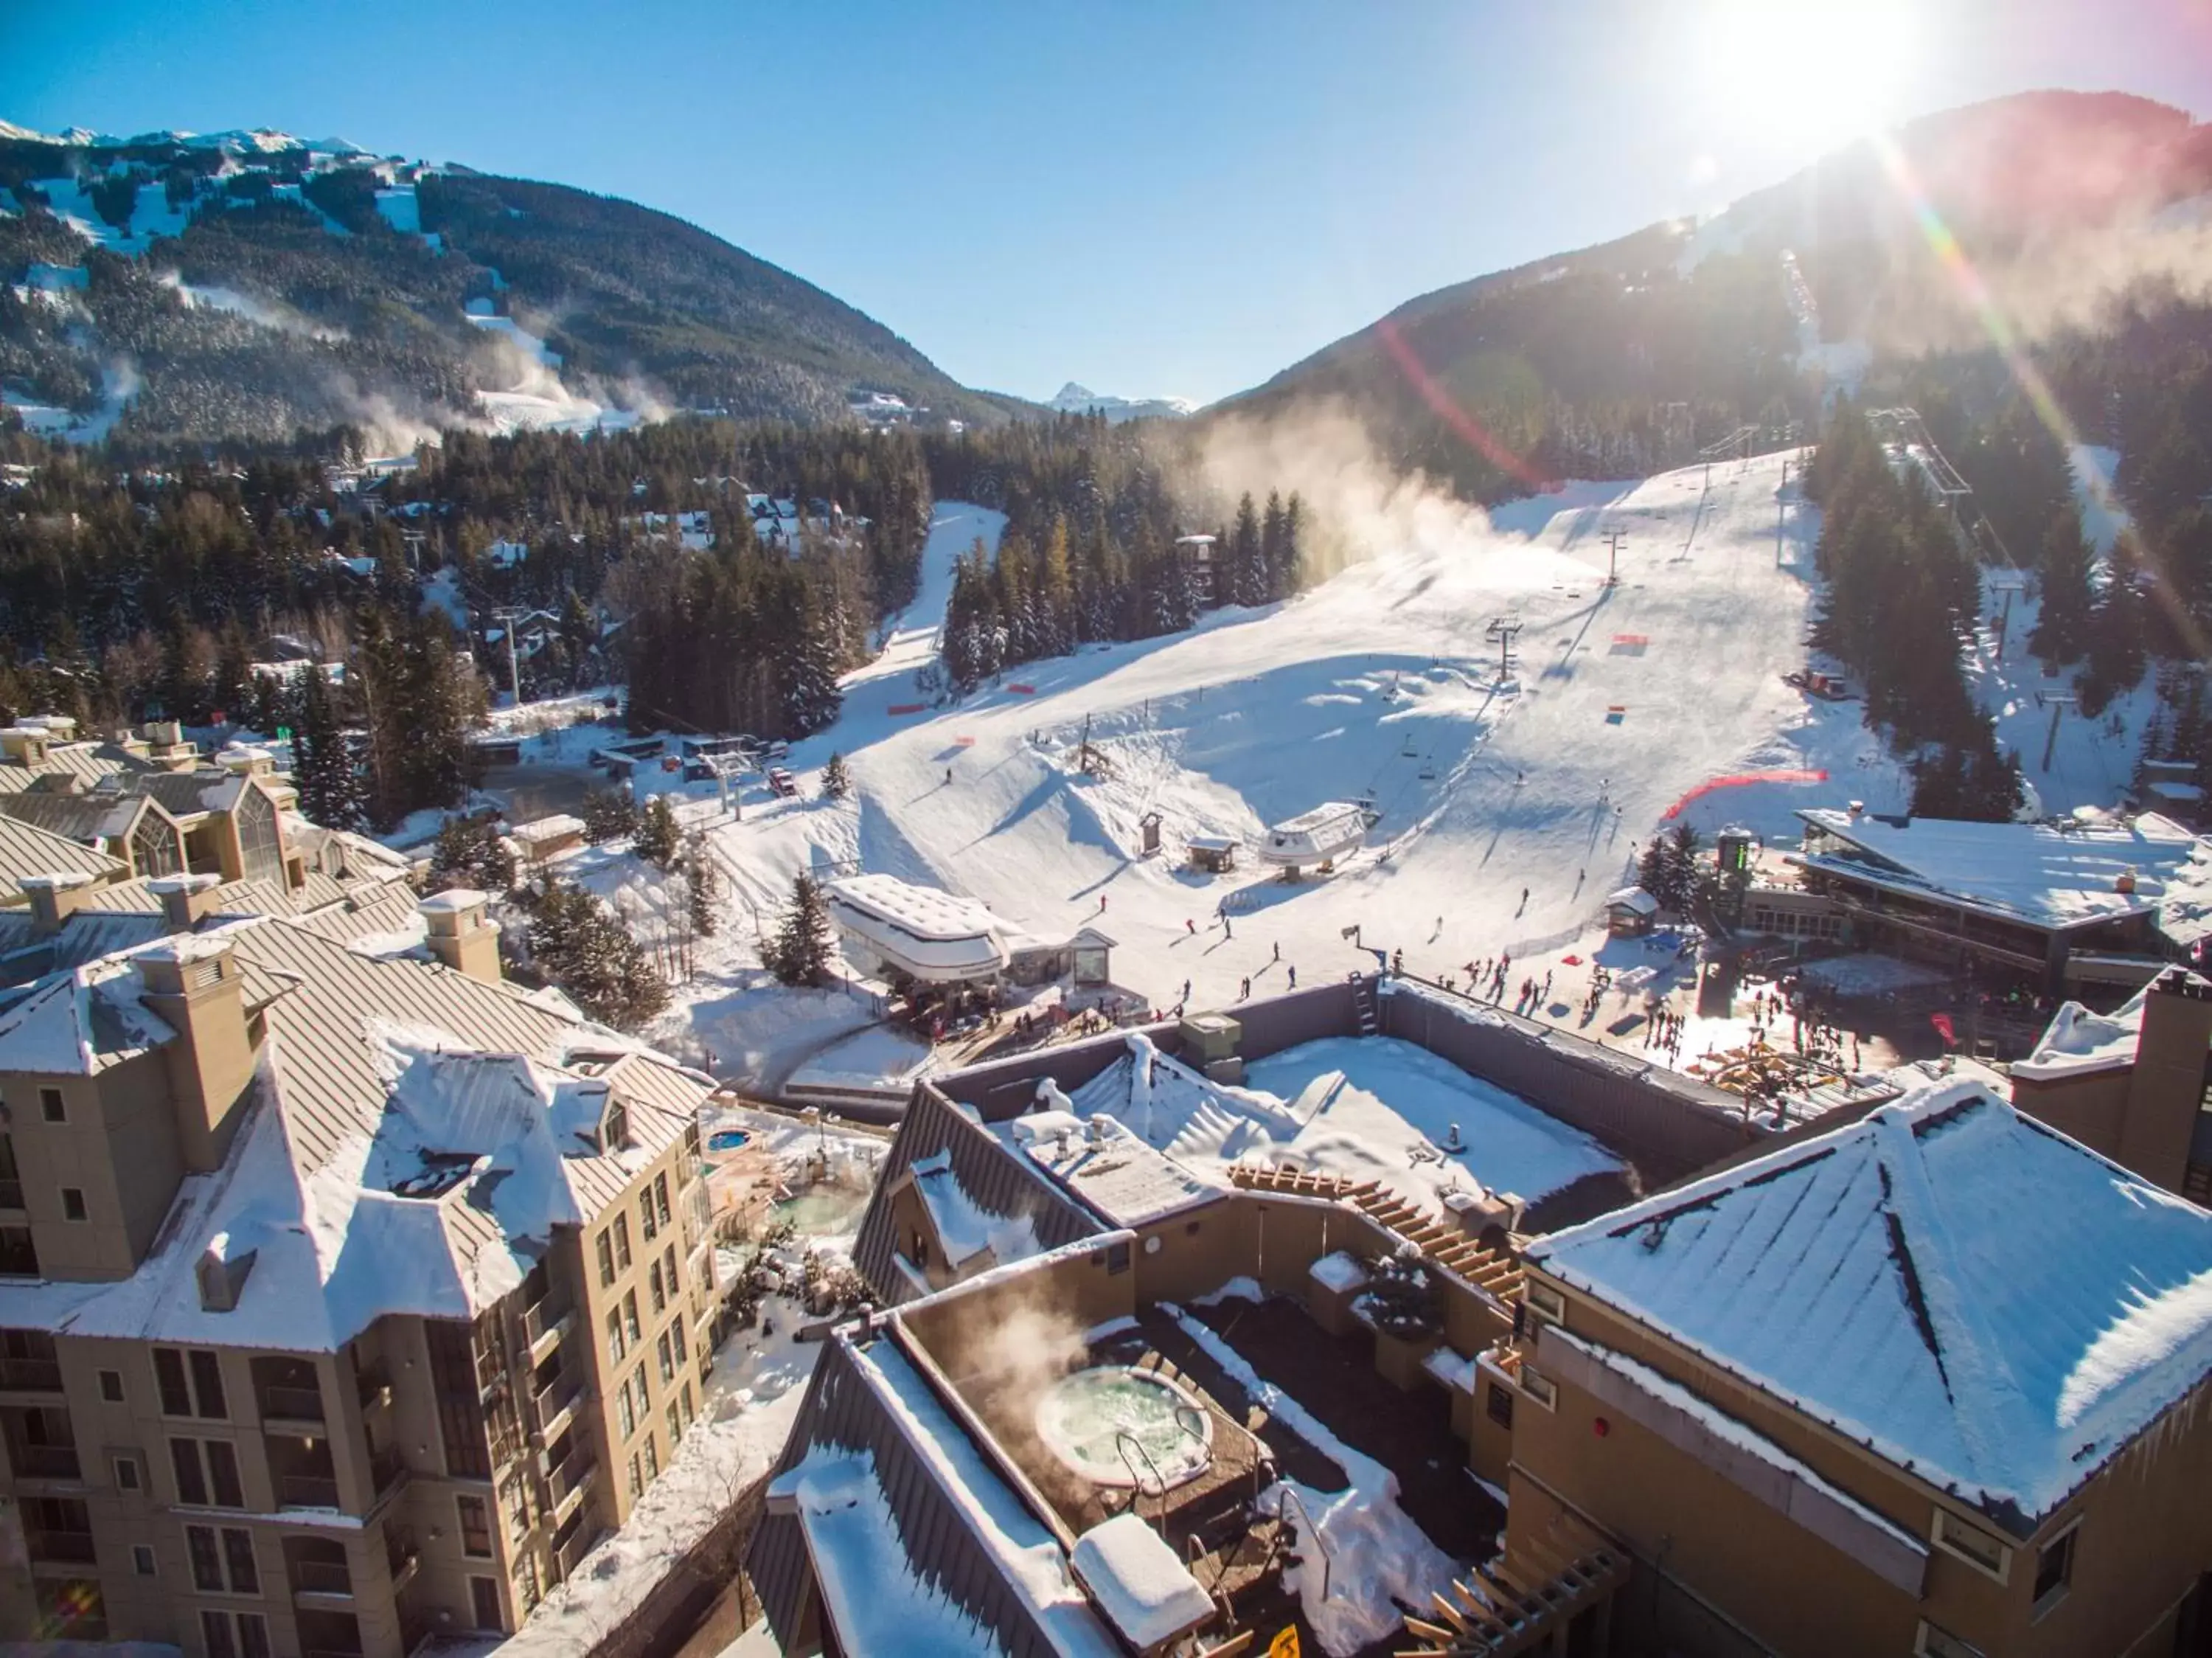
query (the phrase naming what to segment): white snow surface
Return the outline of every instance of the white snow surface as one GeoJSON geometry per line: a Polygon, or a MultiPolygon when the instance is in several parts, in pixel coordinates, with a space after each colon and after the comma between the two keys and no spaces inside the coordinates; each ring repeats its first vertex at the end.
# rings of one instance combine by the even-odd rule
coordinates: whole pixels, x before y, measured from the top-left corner
{"type": "Polygon", "coordinates": [[[1070,381],[1046,405],[1060,413],[1102,413],[1110,424],[1142,418],[1182,418],[1194,412],[1198,405],[1185,398],[1168,397],[1134,399],[1097,393],[1070,381]]]}
{"type": "Polygon", "coordinates": [[[1091,1528],[1079,1538],[1071,1556],[1072,1567],[1110,1622],[1136,1647],[1147,1649],[1206,1621],[1213,1614],[1213,1601],[1160,1535],[1133,1512],[1124,1512],[1091,1528]]]}
{"type": "Polygon", "coordinates": [[[2109,1016],[2095,1014],[2077,1001],[2063,1003],[2028,1058],[2013,1064],[2011,1074],[2037,1081],[2075,1076],[2133,1066],[2142,1028],[2147,991],[2141,991],[2109,1016]]]}
{"type": "Polygon", "coordinates": [[[915,1190],[937,1230],[948,1265],[956,1269],[988,1250],[994,1267],[1001,1267],[1037,1255],[1040,1247],[1031,1219],[1026,1216],[1008,1218],[982,1208],[965,1190],[951,1165],[949,1154],[940,1153],[910,1164],[915,1190]]]}
{"type": "Polygon", "coordinates": [[[1387,1038],[1326,1039],[1297,1045],[1249,1065],[1244,1087],[1213,1083],[1132,1033],[1127,1055],[1075,1091],[1071,1102],[1079,1118],[1104,1113],[1194,1173],[1224,1184],[1238,1162],[1284,1165],[1382,1183],[1431,1210],[1444,1192],[1480,1186],[1536,1201],[1586,1176],[1619,1170],[1620,1164],[1594,1140],[1413,1044],[1387,1038]],[[1443,1149],[1456,1124],[1461,1150],[1443,1149]]]}
{"type": "MultiPolygon", "coordinates": [[[[1397,1506],[1398,1479],[1388,1468],[1342,1442],[1296,1399],[1261,1378],[1240,1353],[1206,1325],[1168,1302],[1161,1308],[1244,1392],[1250,1401],[1340,1466],[1350,1483],[1345,1490],[1329,1495],[1287,1478],[1279,1483],[1294,1491],[1328,1551],[1329,1594],[1322,1596],[1322,1553],[1304,1534],[1307,1524],[1296,1508],[1288,1509],[1305,1545],[1285,1576],[1316,1639],[1331,1658],[1344,1658],[1400,1631],[1403,1618],[1395,1601],[1423,1607],[1449,1586],[1456,1567],[1397,1506]]],[[[1271,1485],[1259,1498],[1262,1509],[1273,1509],[1278,1488],[1271,1485]]]]}
{"type": "Polygon", "coordinates": [[[1860,1121],[1538,1241],[1529,1259],[2014,1527],[2049,1513],[2212,1372],[2212,1216],[2019,1113],[1971,1081],[1929,1084],[1860,1121]]]}

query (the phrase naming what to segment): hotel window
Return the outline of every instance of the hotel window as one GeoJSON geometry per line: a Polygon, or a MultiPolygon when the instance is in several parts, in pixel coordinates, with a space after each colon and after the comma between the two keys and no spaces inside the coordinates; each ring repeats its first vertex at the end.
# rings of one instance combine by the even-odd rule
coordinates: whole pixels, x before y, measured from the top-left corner
{"type": "Polygon", "coordinates": [[[125,1401],[125,1392],[122,1375],[119,1371],[103,1368],[98,1372],[100,1397],[106,1402],[120,1403],[125,1401]]]}
{"type": "Polygon", "coordinates": [[[1566,1308],[1564,1298],[1558,1291],[1540,1283],[1530,1282],[1525,1285],[1524,1301],[1533,1317],[1565,1326],[1566,1320],[1566,1308]]]}
{"type": "Polygon", "coordinates": [[[477,1576],[470,1578],[472,1614],[478,1630],[489,1631],[500,1631],[504,1628],[497,1583],[493,1578],[477,1576]]]}
{"type": "Polygon", "coordinates": [[[484,1499],[472,1495],[462,1494],[456,1496],[461,1545],[465,1555],[475,1557],[490,1557],[494,1553],[489,1508],[484,1499]]]}
{"type": "Polygon", "coordinates": [[[688,1360],[683,1320],[680,1317],[671,1324],[668,1332],[672,1344],[675,1357],[680,1363],[688,1360]]]}
{"type": "Polygon", "coordinates": [[[627,1354],[621,1321],[619,1307],[609,1309],[606,1316],[607,1349],[611,1368],[620,1363],[627,1354]]]}
{"type": "Polygon", "coordinates": [[[656,1441],[648,1431],[641,1448],[645,1463],[646,1478],[649,1481],[657,1478],[659,1470],[656,1441]]]}
{"type": "Polygon", "coordinates": [[[270,1649],[265,1618],[259,1613],[223,1612],[204,1608],[200,1614],[206,1658],[270,1658],[270,1649]]]}
{"type": "Polygon", "coordinates": [[[629,1385],[626,1381],[619,1389],[617,1394],[617,1416],[621,1438],[626,1440],[631,1436],[635,1429],[635,1413],[629,1385]]]}
{"type": "Polygon", "coordinates": [[[142,1489],[142,1478],[139,1462],[135,1456],[116,1456],[112,1461],[114,1482],[119,1490],[137,1491],[142,1489]]]}
{"type": "Polygon", "coordinates": [[[2001,1583],[2008,1582],[2011,1550],[1995,1536],[1940,1509],[1936,1510],[1930,1539],[1937,1547],[2001,1583]]]}
{"type": "Polygon", "coordinates": [[[662,1264],[656,1259],[650,1268],[648,1277],[649,1292],[653,1312],[656,1316],[665,1310],[666,1303],[666,1291],[662,1264]]]}
{"type": "Polygon", "coordinates": [[[82,1222],[88,1220],[88,1210],[84,1192],[81,1188],[65,1186],[59,1189],[60,1192],[63,1216],[65,1221],[82,1222]]]}
{"type": "Polygon", "coordinates": [[[663,1173],[656,1176],[653,1184],[653,1192],[659,1224],[665,1228],[671,1223],[672,1214],[666,1174],[663,1173]]]}
{"type": "Polygon", "coordinates": [[[155,1348],[153,1354],[162,1414],[175,1417],[195,1417],[212,1420],[227,1420],[227,1405],[218,1356],[210,1350],[155,1348]]]}
{"type": "Polygon", "coordinates": [[[2033,1606],[2039,1614],[2063,1598],[2069,1583],[2079,1527],[2078,1522],[2039,1551],[2037,1570],[2033,1586],[2033,1606]]]}
{"type": "Polygon", "coordinates": [[[188,1557],[195,1588],[204,1592],[254,1595],[259,1594],[258,1576],[251,1532],[237,1527],[217,1528],[203,1526],[185,1527],[188,1557]]]}
{"type": "Polygon", "coordinates": [[[1501,1383],[1492,1381],[1486,1387],[1486,1412],[1491,1420],[1510,1429],[1513,1422],[1513,1395],[1511,1390],[1501,1383]]]}
{"type": "Polygon", "coordinates": [[[641,1228],[643,1241],[649,1243],[656,1239],[658,1233],[651,1192],[649,1188],[641,1192],[639,1200],[641,1228]]]}
{"type": "Polygon", "coordinates": [[[169,1441],[179,1504],[187,1506],[242,1509],[244,1505],[234,1448],[227,1442],[179,1438],[169,1441]]]}
{"type": "Polygon", "coordinates": [[[669,1333],[665,1332],[656,1339],[655,1349],[659,1368],[659,1374],[664,1385],[672,1384],[675,1379],[675,1367],[669,1333]]]}
{"type": "Polygon", "coordinates": [[[627,1216],[617,1215],[613,1222],[616,1261],[618,1272],[626,1272],[631,1265],[632,1255],[627,1216]]]}
{"type": "Polygon", "coordinates": [[[640,1459],[637,1453],[633,1452],[628,1459],[628,1476],[629,1494],[634,1500],[641,1495],[643,1488],[640,1459]]]}
{"type": "Polygon", "coordinates": [[[628,1343],[634,1347],[641,1341],[641,1326],[637,1300],[635,1289],[625,1293],[623,1304],[623,1320],[628,1343]]]}
{"type": "Polygon", "coordinates": [[[140,1576],[155,1576],[157,1571],[155,1555],[152,1546],[145,1545],[133,1545],[132,1551],[134,1570],[140,1576]]]}
{"type": "Polygon", "coordinates": [[[61,1125],[68,1120],[63,1093],[58,1088],[43,1087],[38,1090],[43,1121],[61,1125]]]}
{"type": "Polygon", "coordinates": [[[615,1264],[610,1232],[603,1228],[597,1236],[595,1242],[600,1283],[603,1288],[611,1286],[617,1276],[615,1264]]]}
{"type": "Polygon", "coordinates": [[[1553,1382],[1524,1361],[1520,1368],[1517,1381],[1521,1391],[1543,1409],[1555,1411],[1557,1405],[1557,1389],[1553,1382]]]}

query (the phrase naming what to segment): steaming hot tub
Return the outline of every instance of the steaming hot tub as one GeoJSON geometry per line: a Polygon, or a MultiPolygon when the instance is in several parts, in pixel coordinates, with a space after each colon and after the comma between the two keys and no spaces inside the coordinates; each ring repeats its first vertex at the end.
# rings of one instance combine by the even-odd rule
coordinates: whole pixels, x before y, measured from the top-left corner
{"type": "Polygon", "coordinates": [[[1197,1478],[1211,1463],[1212,1424],[1208,1416],[1182,1387],[1164,1376],[1134,1367],[1103,1366],[1075,1372],[1049,1387],[1036,1407],[1035,1423],[1041,1442],[1072,1471],[1099,1486],[1137,1487],[1149,1496],[1197,1478]]]}

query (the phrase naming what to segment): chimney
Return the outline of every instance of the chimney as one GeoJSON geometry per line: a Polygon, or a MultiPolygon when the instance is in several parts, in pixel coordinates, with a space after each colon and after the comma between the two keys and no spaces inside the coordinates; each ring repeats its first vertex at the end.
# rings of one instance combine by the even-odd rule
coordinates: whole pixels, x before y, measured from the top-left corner
{"type": "Polygon", "coordinates": [[[2212,1045],[2212,984],[2179,966],[2166,967],[2147,990],[2134,1066],[2130,1074],[2116,1161],[2170,1191],[2179,1192],[2186,1172],[2192,1135],[2200,1116],[2209,1046],[2212,1045]]]}
{"type": "Polygon", "coordinates": [[[482,891],[453,887],[422,899],[417,907],[426,923],[428,947],[436,959],[452,969],[487,982],[497,982],[503,977],[498,951],[499,925],[486,914],[489,895],[482,891]]]}
{"type": "Polygon", "coordinates": [[[172,933],[191,933],[216,906],[215,893],[222,883],[219,876],[211,873],[176,875],[155,878],[148,883],[149,890],[161,899],[167,930],[172,933]]]}
{"type": "Polygon", "coordinates": [[[209,1173],[221,1167],[242,1112],[258,1058],[246,1020],[233,938],[228,931],[174,935],[136,954],[133,960],[143,987],[143,1004],[177,1032],[179,1039],[163,1045],[185,1165],[190,1172],[209,1173]]]}
{"type": "Polygon", "coordinates": [[[33,768],[44,764],[47,759],[49,735],[45,728],[19,725],[0,729],[0,754],[11,763],[33,768]]]}
{"type": "Polygon", "coordinates": [[[94,876],[84,872],[70,871],[22,876],[18,883],[29,899],[34,932],[42,936],[50,936],[62,927],[69,917],[82,906],[85,893],[94,883],[94,876]]]}

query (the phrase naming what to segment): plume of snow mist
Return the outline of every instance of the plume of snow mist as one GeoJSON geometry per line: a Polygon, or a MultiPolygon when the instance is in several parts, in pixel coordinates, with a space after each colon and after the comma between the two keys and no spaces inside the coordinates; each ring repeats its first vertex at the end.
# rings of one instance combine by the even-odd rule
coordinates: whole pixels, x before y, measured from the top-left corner
{"type": "Polygon", "coordinates": [[[1271,489],[1299,495],[1304,515],[1301,534],[1307,574],[1316,580],[1372,553],[1396,548],[1451,553],[1492,538],[1488,515],[1419,472],[1401,472],[1382,457],[1364,423],[1343,403],[1333,399],[1271,415],[1231,414],[1215,424],[1200,449],[1200,466],[1207,486],[1230,501],[1248,491],[1261,500],[1271,489]]]}

